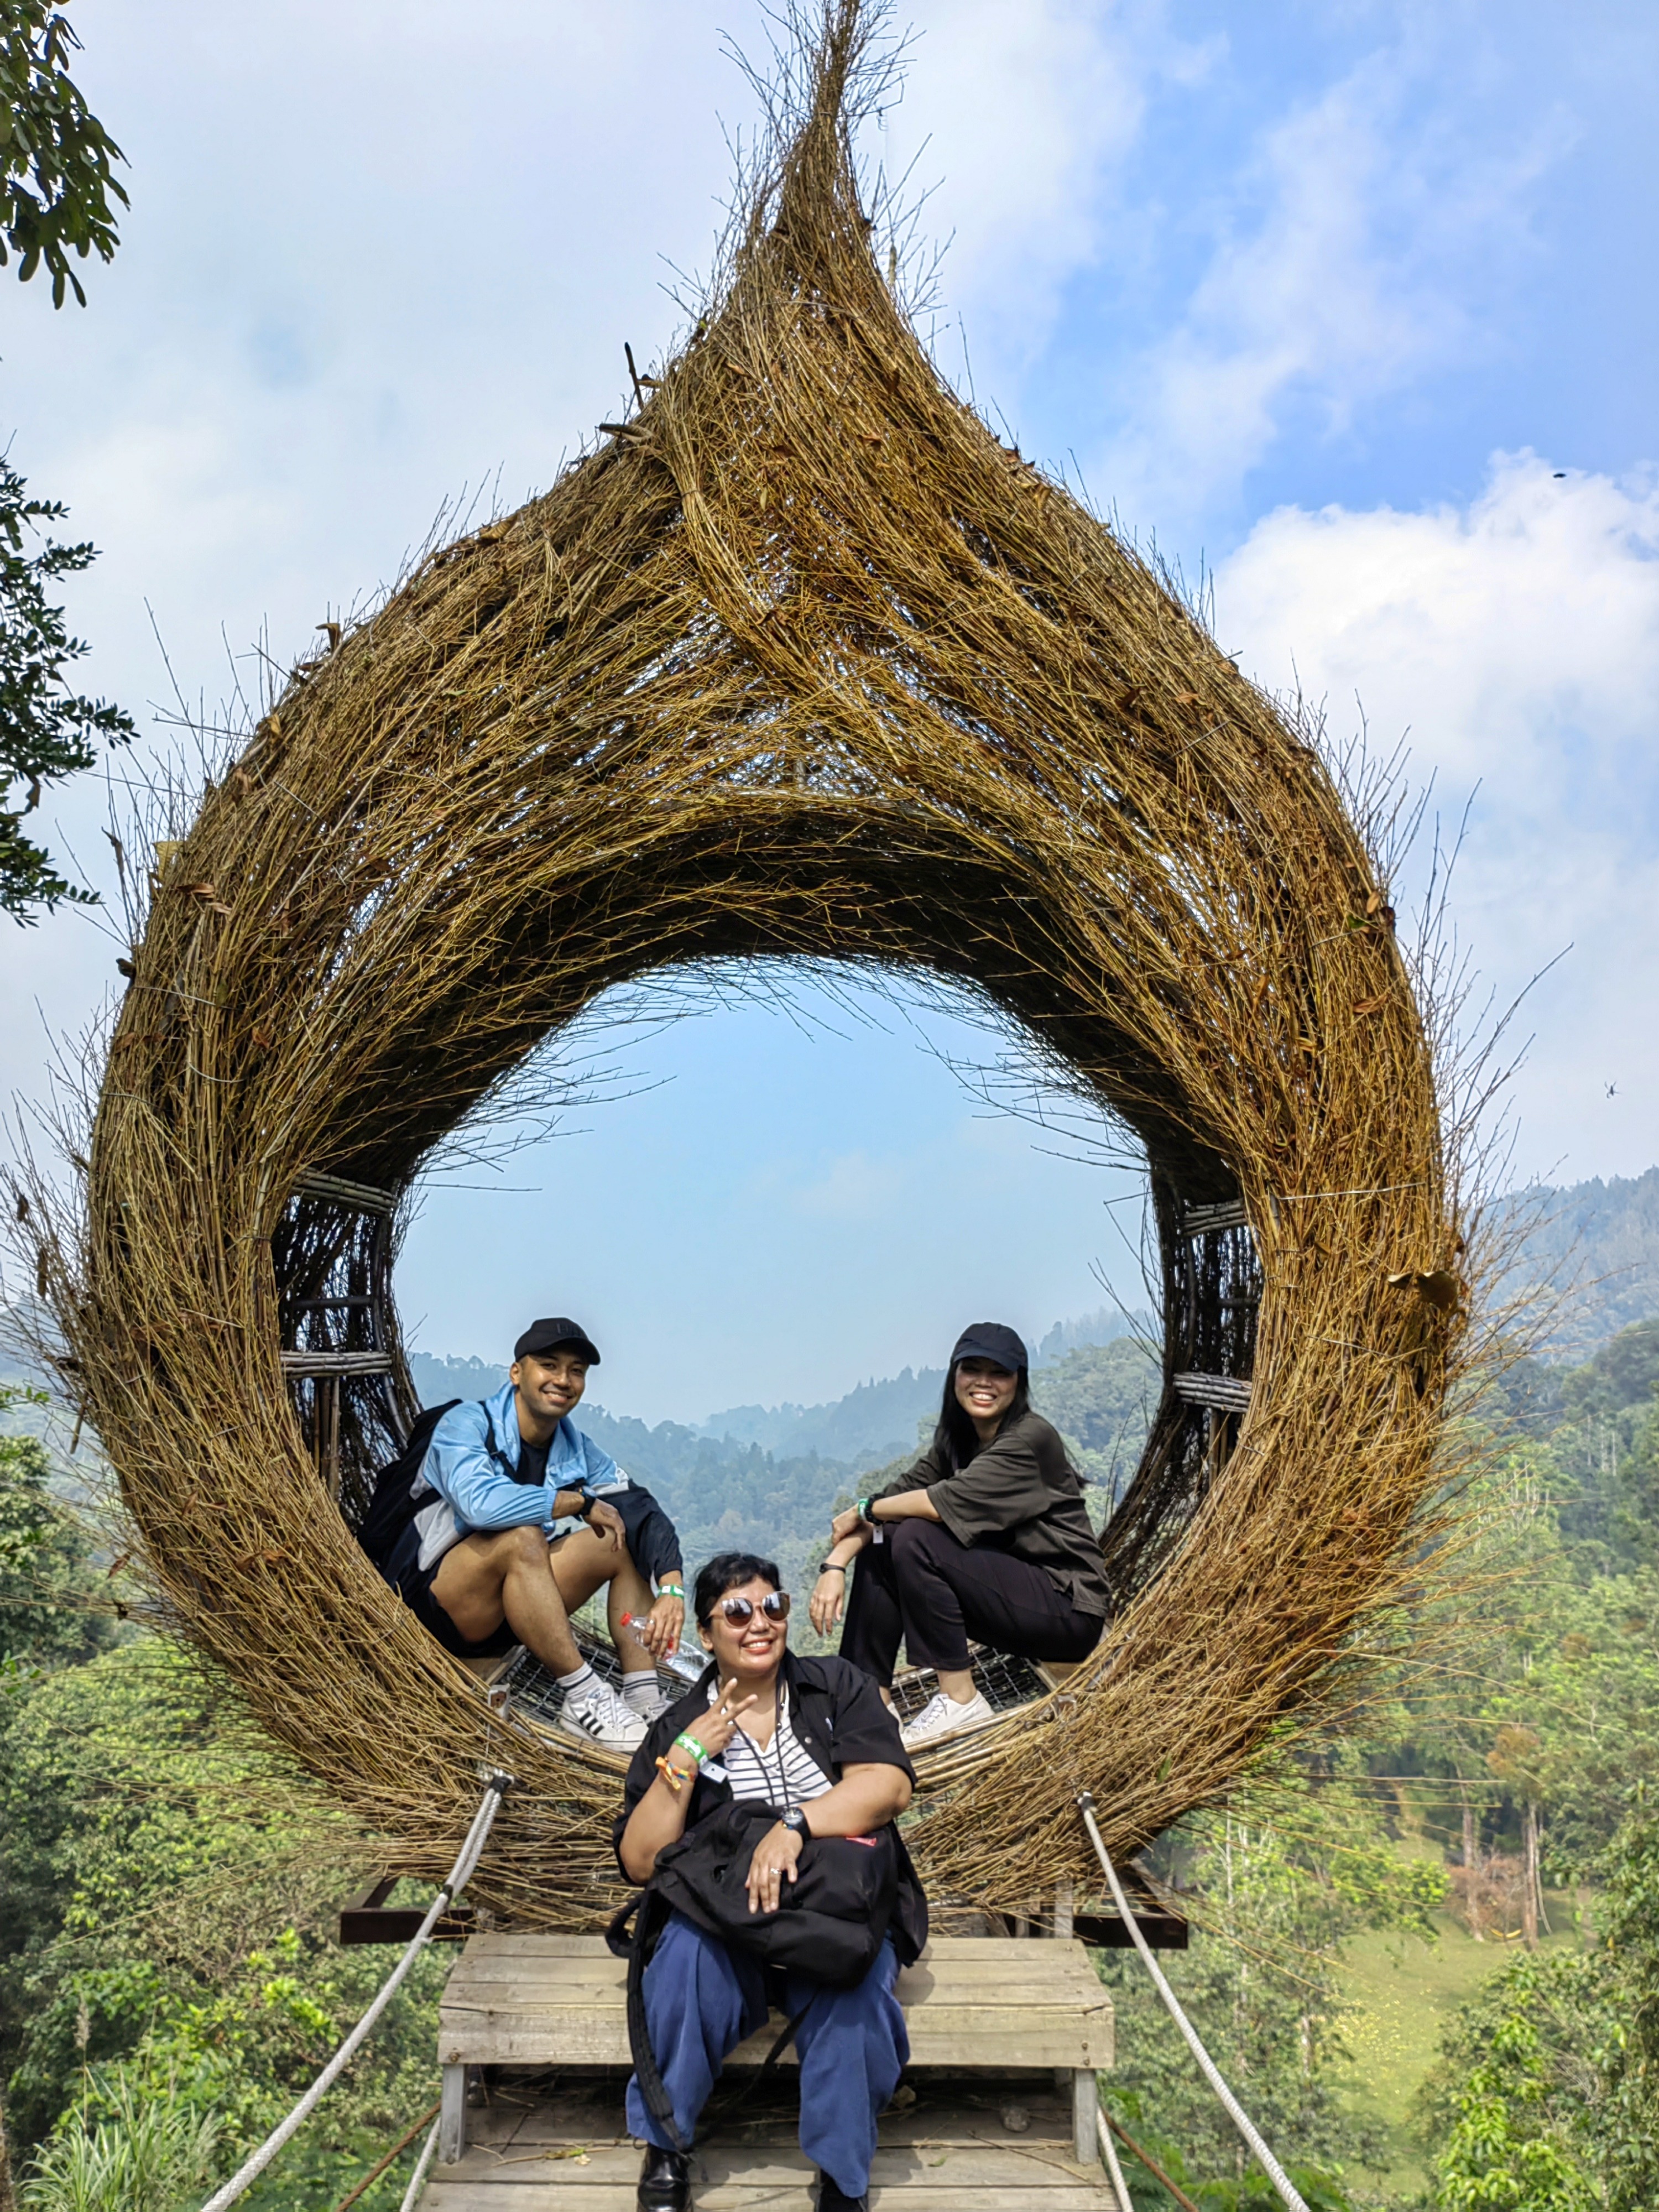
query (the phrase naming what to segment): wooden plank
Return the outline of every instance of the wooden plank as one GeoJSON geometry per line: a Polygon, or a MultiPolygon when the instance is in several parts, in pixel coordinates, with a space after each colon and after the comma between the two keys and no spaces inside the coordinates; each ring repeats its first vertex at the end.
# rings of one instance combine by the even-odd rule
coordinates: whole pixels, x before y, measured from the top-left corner
{"type": "MultiPolygon", "coordinates": [[[[1069,2142],[1070,2100],[1047,2080],[993,2083],[983,2075],[926,2087],[904,2109],[883,2114],[870,2199],[877,2212],[1115,2212],[1098,2163],[1075,2164],[1069,2142]],[[1016,2103],[1029,2124],[1023,2132],[1006,2128],[1000,2113],[1016,2103]]],[[[623,2138],[620,2081],[614,2078],[537,2097],[527,2109],[491,2111],[495,2141],[477,2142],[456,2164],[437,2169],[422,2201],[421,2212],[634,2212],[641,2149],[623,2138]]],[[[817,2181],[799,2147],[793,2100],[775,2090],[696,2153],[693,2171],[696,2212],[812,2212],[817,2181]]]]}
{"type": "MultiPolygon", "coordinates": [[[[1057,1969],[1077,1963],[1082,1954],[1065,1940],[1045,1937],[1024,1938],[977,1935],[935,1936],[924,1948],[917,1965],[939,1969],[1037,1958],[1051,1960],[1057,1969]]],[[[517,1931],[496,1929],[478,1934],[469,1947],[467,1960],[505,1957],[526,1960],[539,1958],[584,1958],[624,1965],[611,1954],[604,1936],[587,1933],[556,1931],[517,1931]]]]}
{"type": "MultiPolygon", "coordinates": [[[[942,2004],[997,2004],[1006,2011],[1029,2005],[1041,2013],[1096,2013],[1110,2010],[1110,1990],[1092,1972],[1085,1982],[1066,1982],[1038,1975],[942,1975],[936,1980],[920,1980],[901,1972],[896,1994],[907,2012],[921,2017],[942,2004]]],[[[567,2011],[617,2011],[627,1997],[620,1978],[581,1971],[568,1975],[523,1975],[488,1981],[481,1974],[446,1990],[440,2012],[446,2020],[477,2013],[563,2013],[567,2011]]]]}
{"type": "MultiPolygon", "coordinates": [[[[1090,2016],[964,2006],[915,2016],[909,2023],[912,2065],[926,2067],[1109,2068],[1114,2062],[1114,2031],[1110,2010],[1090,2016]]],[[[545,2065],[556,2056],[566,2064],[627,2066],[630,2062],[624,2018],[582,2020],[572,2014],[554,2016],[559,2040],[553,2047],[547,2024],[528,2016],[485,2014],[471,2026],[440,2026],[440,2063],[545,2065]]],[[[726,2063],[739,2068],[763,2063],[782,2024],[780,2019],[738,2047],[726,2063]]],[[[792,2045],[778,2063],[792,2066],[797,2063],[792,2045]]]]}
{"type": "Polygon", "coordinates": [[[279,1355],[283,1375],[290,1379],[372,1376],[392,1373],[394,1363],[390,1354],[375,1351],[336,1352],[283,1351],[279,1355]]]}
{"type": "Polygon", "coordinates": [[[398,1194],[319,1171],[307,1171],[298,1177],[294,1187],[295,1194],[322,1198],[365,1212],[389,1216],[396,1211],[398,1194]]]}
{"type": "MultiPolygon", "coordinates": [[[[1099,2161],[1079,2167],[1060,2146],[1040,2145],[1029,2149],[1009,2143],[928,2144],[878,2149],[872,2170],[872,2185],[893,2187],[906,2180],[945,2183],[961,2179],[976,2186],[1000,2185],[1015,2189],[1092,2178],[1099,2161]]],[[[579,2150],[492,2153],[471,2148],[460,2162],[437,2169],[437,2179],[490,2183],[504,2191],[553,2180],[586,2187],[636,2181],[642,2154],[632,2142],[579,2150]]],[[[728,2144],[717,2141],[694,2154],[694,2181],[700,2201],[704,2189],[733,2185],[781,2187],[812,2179],[817,2171],[796,2144],[728,2144]]]]}
{"type": "MultiPolygon", "coordinates": [[[[1113,2212],[1108,2188],[1077,2179],[1049,2185],[1037,2179],[1016,2190],[999,2182],[981,2188],[964,2179],[954,2183],[902,2183],[872,2186],[869,2200],[872,2212],[1005,2212],[1006,2208],[1028,2212],[1113,2212]]],[[[422,2195],[417,2212],[636,2212],[635,2181],[586,2186],[577,2175],[556,2182],[525,2185],[508,2194],[494,2182],[434,2180],[422,2195]]],[[[793,2187],[731,2184],[696,2192],[696,2212],[816,2212],[817,2185],[804,2179],[793,2187]]]]}
{"type": "Polygon", "coordinates": [[[1200,1372],[1177,1373],[1171,1378],[1175,1393],[1186,1403],[1218,1410],[1239,1412],[1248,1411],[1251,1401],[1252,1384],[1246,1379],[1200,1372]]]}
{"type": "Polygon", "coordinates": [[[1183,1231],[1188,1237],[1194,1237],[1249,1226],[1249,1216],[1243,1199],[1217,1203],[1188,1205],[1183,1208],[1183,1231]]]}
{"type": "MultiPolygon", "coordinates": [[[[1073,2111],[1069,2088],[1065,2097],[1030,2083],[1006,2084],[975,2094],[959,2082],[951,2084],[951,2102],[944,2106],[926,2089],[907,2109],[884,2112],[879,2123],[880,2141],[886,2148],[922,2146],[933,2149],[988,2142],[1064,2153],[1073,2140],[1073,2111]],[[1002,2112],[1017,2105],[1029,2123],[1023,2131],[1006,2128],[1002,2112]]],[[[507,2112],[486,2106],[473,2109],[469,2133],[474,2144],[522,2153],[562,2146],[596,2149],[623,2143],[621,2081],[601,2094],[560,2090],[556,2105],[539,2105],[526,2112],[507,2112]]],[[[795,2143],[797,2121],[792,2096],[763,2108],[758,2101],[728,2124],[747,2148],[757,2142],[795,2143]]]]}

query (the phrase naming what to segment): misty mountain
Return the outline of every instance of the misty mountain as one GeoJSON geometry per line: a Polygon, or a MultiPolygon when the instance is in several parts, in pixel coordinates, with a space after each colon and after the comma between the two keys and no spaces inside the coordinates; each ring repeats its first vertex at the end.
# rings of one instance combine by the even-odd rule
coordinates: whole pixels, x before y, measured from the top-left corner
{"type": "Polygon", "coordinates": [[[1527,1234],[1521,1251],[1497,1288],[1497,1297],[1505,1302],[1533,1293],[1562,1302],[1545,1348],[1550,1357],[1581,1360],[1625,1328],[1659,1312],[1659,1165],[1635,1178],[1594,1178],[1577,1185],[1521,1193],[1503,1202],[1512,1220],[1518,1215],[1527,1234]]]}
{"type": "MultiPolygon", "coordinates": [[[[884,1464],[912,1449],[922,1424],[930,1430],[938,1414],[945,1376],[944,1366],[915,1371],[907,1365],[896,1377],[866,1382],[836,1402],[810,1407],[787,1403],[771,1408],[754,1404],[726,1409],[696,1425],[700,1435],[753,1443],[788,1455],[816,1454],[827,1459],[857,1461],[865,1468],[884,1464]]],[[[1152,1316],[1138,1312],[1128,1316],[1114,1308],[1055,1324],[1032,1350],[1033,1374],[1085,1347],[1103,1347],[1136,1334],[1156,1334],[1152,1316]]]]}

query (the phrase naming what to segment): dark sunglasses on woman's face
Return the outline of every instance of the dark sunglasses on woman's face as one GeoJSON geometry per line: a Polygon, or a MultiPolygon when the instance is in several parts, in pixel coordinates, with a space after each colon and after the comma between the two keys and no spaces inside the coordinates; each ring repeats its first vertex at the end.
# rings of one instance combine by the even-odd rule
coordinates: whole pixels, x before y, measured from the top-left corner
{"type": "MultiPolygon", "coordinates": [[[[747,1625],[757,1610],[755,1602],[742,1595],[729,1595],[720,1600],[719,1608],[725,1620],[734,1626],[747,1625]]],[[[769,1621],[778,1622],[788,1619],[792,1599],[787,1592],[773,1591],[761,1600],[759,1608],[769,1621]]]]}

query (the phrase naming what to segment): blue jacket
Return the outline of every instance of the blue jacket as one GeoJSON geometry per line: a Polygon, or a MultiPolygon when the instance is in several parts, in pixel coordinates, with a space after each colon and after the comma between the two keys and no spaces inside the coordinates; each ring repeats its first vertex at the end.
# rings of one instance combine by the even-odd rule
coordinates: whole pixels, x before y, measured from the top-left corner
{"type": "Polygon", "coordinates": [[[560,1491],[580,1492],[586,1502],[602,1497],[622,1514],[634,1563],[657,1581],[680,1567],[680,1548],[671,1523],[651,1494],[637,1486],[608,1455],[567,1418],[560,1421],[550,1445],[544,1479],[540,1485],[514,1480],[521,1445],[514,1387],[510,1381],[489,1400],[462,1401],[444,1413],[434,1431],[416,1483],[435,1493],[414,1516],[420,1542],[419,1565],[428,1570],[455,1544],[471,1533],[538,1524],[550,1536],[556,1529],[555,1496],[560,1491]]]}

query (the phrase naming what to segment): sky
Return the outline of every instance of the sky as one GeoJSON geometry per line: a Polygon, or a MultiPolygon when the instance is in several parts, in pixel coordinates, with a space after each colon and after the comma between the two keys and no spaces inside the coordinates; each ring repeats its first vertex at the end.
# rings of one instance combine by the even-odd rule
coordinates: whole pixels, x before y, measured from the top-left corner
{"type": "MultiPolygon", "coordinates": [[[[1474,978],[1469,1014],[1525,996],[1508,1036],[1528,1050],[1505,1094],[1512,1172],[1553,1181],[1639,1172],[1654,1162],[1659,951],[1659,16],[1646,4],[1310,0],[916,0],[903,96],[866,128],[862,151],[920,198],[919,234],[945,249],[927,331],[944,374],[1212,599],[1219,640],[1263,685],[1323,704],[1332,738],[1366,738],[1431,793],[1427,830],[1400,887],[1420,894],[1436,819],[1458,850],[1448,915],[1474,978]]],[[[456,505],[514,506],[621,404],[625,339],[642,362],[668,349],[682,319],[672,292],[707,262],[754,96],[723,47],[764,56],[765,17],[752,0],[478,0],[464,14],[416,0],[279,0],[232,12],[199,0],[73,0],[83,88],[127,155],[132,206],[115,264],[90,270],[84,312],[0,278],[0,434],[35,491],[65,499],[101,558],[68,589],[88,685],[130,706],[143,729],[123,775],[166,757],[180,699],[202,714],[307,650],[319,622],[366,602],[456,505]]],[[[1033,1333],[1116,1295],[1140,1304],[1133,1173],[1082,1145],[993,1111],[957,1070],[996,1059],[998,1042],[947,1010],[889,1006],[806,981],[617,1030],[610,1091],[492,1173],[448,1169],[426,1198],[398,1274],[404,1322],[423,1349],[494,1357],[533,1313],[575,1312],[607,1349],[599,1396],[616,1410],[690,1419],[739,1401],[820,1400],[907,1364],[938,1364],[960,1322],[994,1313],[1033,1333]]],[[[0,961],[0,1091],[43,1097],[52,1035],[82,1028],[113,978],[107,923],[66,911],[6,939],[0,961]]],[[[43,824],[55,852],[108,891],[103,785],[90,777],[49,794],[43,824]]]]}

